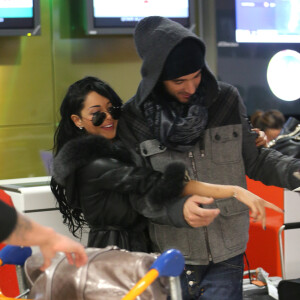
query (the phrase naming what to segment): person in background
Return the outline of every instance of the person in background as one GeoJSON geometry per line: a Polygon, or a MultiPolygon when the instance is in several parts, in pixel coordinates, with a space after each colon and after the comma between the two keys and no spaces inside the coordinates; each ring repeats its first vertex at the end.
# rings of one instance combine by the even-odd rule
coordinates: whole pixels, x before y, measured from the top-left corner
{"type": "Polygon", "coordinates": [[[261,111],[263,110],[258,110],[254,112],[251,116],[251,122],[254,128],[256,128],[265,132],[267,139],[266,138],[266,143],[268,143],[273,140],[276,139],[283,127],[285,122],[285,117],[280,111],[273,109],[274,110],[269,110],[265,112],[261,111]]]}
{"type": "MultiPolygon", "coordinates": [[[[251,131],[244,104],[236,88],[223,82],[218,82],[205,62],[205,44],[199,37],[178,23],[159,16],[151,16],[143,19],[137,24],[134,35],[136,49],[142,60],[141,74],[142,78],[134,97],[125,103],[122,116],[119,122],[119,135],[124,144],[143,160],[143,163],[158,171],[162,171],[169,162],[176,160],[183,162],[191,179],[213,183],[234,185],[246,188],[246,175],[267,184],[293,189],[300,185],[300,181],[292,173],[300,168],[300,161],[283,155],[276,151],[266,148],[259,148],[255,146],[256,134],[251,131]]],[[[196,228],[178,228],[174,226],[166,226],[153,221],[150,224],[150,237],[155,251],[161,252],[171,247],[178,249],[183,253],[186,263],[185,271],[181,276],[183,299],[205,299],[242,300],[243,254],[247,246],[249,223],[248,208],[233,197],[224,198],[207,205],[202,205],[203,208],[218,208],[220,212],[217,218],[207,226],[196,228]]]]}
{"type": "Polygon", "coordinates": [[[293,117],[289,117],[285,123],[285,117],[280,111],[276,110],[270,110],[265,112],[258,110],[251,117],[251,123],[256,127],[255,131],[263,130],[266,134],[266,143],[262,146],[271,148],[276,150],[286,155],[296,158],[300,158],[300,124],[299,120],[293,117]]]}
{"type": "Polygon", "coordinates": [[[123,145],[117,135],[119,128],[118,121],[120,117],[122,104],[121,100],[112,88],[106,83],[94,77],[85,77],[70,86],[64,98],[60,108],[61,119],[55,135],[55,141],[53,167],[53,177],[51,181],[51,188],[57,200],[65,222],[69,227],[70,231],[76,236],[87,224],[90,229],[88,241],[88,247],[105,247],[109,245],[114,245],[126,250],[147,252],[152,250],[149,246],[147,220],[144,216],[164,224],[191,229],[193,227],[205,226],[213,222],[219,214],[220,210],[216,208],[204,208],[200,206],[213,203],[213,198],[234,197],[245,204],[251,209],[253,218],[265,224],[265,207],[270,207],[280,212],[278,208],[246,190],[236,186],[229,186],[214,185],[188,180],[184,164],[175,162],[168,164],[162,172],[154,171],[148,167],[137,167],[133,156],[123,145]],[[193,207],[194,215],[190,216],[190,208],[193,207]],[[189,218],[184,217],[189,214],[189,218]]]}
{"type": "Polygon", "coordinates": [[[51,265],[51,260],[57,252],[64,252],[70,264],[74,264],[79,267],[85,264],[88,259],[83,246],[67,237],[56,232],[51,228],[43,226],[29,219],[16,211],[16,210],[0,200],[0,242],[13,245],[22,246],[39,246],[39,247],[44,259],[44,263],[40,270],[44,270],[51,265]]]}

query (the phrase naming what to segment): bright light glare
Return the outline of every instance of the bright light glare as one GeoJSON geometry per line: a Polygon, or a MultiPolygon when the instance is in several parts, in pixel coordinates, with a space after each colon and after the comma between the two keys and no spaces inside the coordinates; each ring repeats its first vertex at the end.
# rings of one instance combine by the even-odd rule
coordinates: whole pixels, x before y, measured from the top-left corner
{"type": "Polygon", "coordinates": [[[275,96],[282,100],[288,101],[292,101],[296,100],[300,98],[300,53],[296,51],[287,49],[279,52],[274,55],[271,59],[268,66],[267,71],[267,79],[269,86],[271,90],[275,96]]]}

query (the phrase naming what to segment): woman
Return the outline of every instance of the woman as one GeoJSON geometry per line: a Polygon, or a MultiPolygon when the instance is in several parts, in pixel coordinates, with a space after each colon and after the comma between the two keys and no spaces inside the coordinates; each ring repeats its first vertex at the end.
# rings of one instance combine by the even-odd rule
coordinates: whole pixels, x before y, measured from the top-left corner
{"type": "MultiPolygon", "coordinates": [[[[220,198],[235,197],[249,206],[255,219],[265,221],[265,205],[280,212],[276,206],[265,201],[245,189],[235,186],[222,186],[187,180],[184,164],[177,162],[170,164],[163,174],[150,169],[135,166],[130,152],[122,146],[117,137],[117,126],[121,111],[122,102],[116,93],[105,82],[93,77],[86,77],[70,86],[60,108],[61,120],[55,134],[54,145],[53,177],[51,181],[51,188],[56,197],[65,222],[74,235],[87,224],[90,228],[88,247],[104,247],[108,245],[115,245],[131,251],[149,251],[145,216],[160,222],[177,226],[189,226],[184,219],[184,213],[187,208],[183,204],[183,216],[171,215],[172,207],[184,203],[188,195],[197,194],[208,197],[220,198]]],[[[214,215],[208,222],[212,222],[215,216],[219,213],[218,209],[205,210],[214,215]]],[[[206,203],[211,203],[213,199],[209,198],[206,203]]]]}

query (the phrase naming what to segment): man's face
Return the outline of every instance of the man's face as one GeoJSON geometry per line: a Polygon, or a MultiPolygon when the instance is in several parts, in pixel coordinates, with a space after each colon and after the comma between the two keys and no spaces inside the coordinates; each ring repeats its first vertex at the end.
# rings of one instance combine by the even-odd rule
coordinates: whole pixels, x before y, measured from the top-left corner
{"type": "Polygon", "coordinates": [[[202,76],[201,74],[201,70],[199,70],[195,72],[175,79],[162,81],[165,87],[167,92],[174,97],[180,102],[183,103],[187,103],[189,100],[190,96],[192,96],[196,91],[201,81],[202,76]]]}

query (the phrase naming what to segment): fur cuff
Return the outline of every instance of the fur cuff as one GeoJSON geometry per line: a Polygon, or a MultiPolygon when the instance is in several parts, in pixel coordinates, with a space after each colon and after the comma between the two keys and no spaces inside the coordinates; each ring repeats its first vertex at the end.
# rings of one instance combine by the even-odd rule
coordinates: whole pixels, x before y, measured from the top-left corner
{"type": "Polygon", "coordinates": [[[174,162],[169,164],[166,168],[161,181],[152,191],[150,198],[151,205],[157,208],[162,206],[173,199],[173,198],[181,196],[184,186],[186,182],[186,170],[185,165],[181,162],[174,162]]]}

